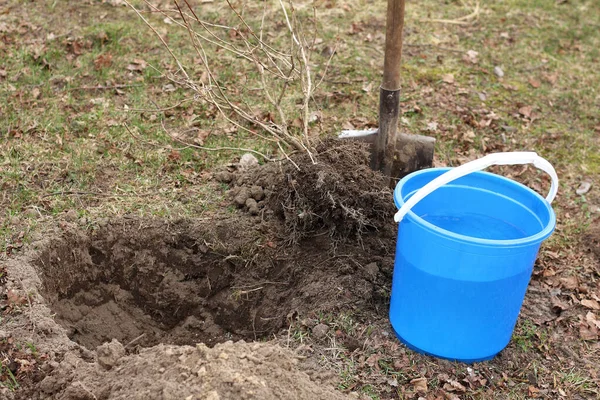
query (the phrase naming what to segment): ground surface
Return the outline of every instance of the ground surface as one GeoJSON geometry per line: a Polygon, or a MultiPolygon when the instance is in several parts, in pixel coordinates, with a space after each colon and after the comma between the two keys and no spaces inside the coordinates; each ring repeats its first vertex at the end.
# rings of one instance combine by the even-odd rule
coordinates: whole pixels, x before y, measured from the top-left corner
{"type": "MultiPolygon", "coordinates": [[[[238,151],[206,151],[186,145],[247,148],[281,159],[280,147],[220,118],[217,110],[162,74],[176,71],[176,66],[157,38],[122,1],[0,1],[0,249],[0,362],[1,398],[109,398],[251,398],[332,398],[355,395],[370,398],[598,398],[600,390],[600,221],[600,76],[596,71],[600,56],[600,8],[592,1],[505,1],[472,3],[427,1],[408,5],[405,32],[401,130],[436,136],[436,165],[456,165],[493,151],[534,150],[554,163],[562,183],[554,206],[558,221],[556,232],[542,247],[512,341],[493,361],[469,365],[435,359],[409,351],[394,338],[386,318],[396,237],[391,196],[381,177],[368,171],[361,148],[321,146],[315,167],[303,153],[291,155],[300,172],[289,161],[273,162],[242,170],[238,151]]],[[[311,102],[310,136],[325,137],[345,128],[374,127],[377,119],[377,89],[382,72],[385,4],[357,1],[320,1],[295,7],[311,40],[311,62],[318,87],[311,102]]],[[[262,121],[273,122],[277,113],[263,97],[265,83],[235,57],[206,48],[222,83],[242,103],[252,104],[262,121]]],[[[144,13],[198,80],[206,79],[186,32],[163,15],[144,13]]],[[[205,19],[219,25],[239,26],[226,3],[195,1],[190,4],[205,19]]],[[[266,6],[267,36],[274,46],[287,47],[290,39],[275,2],[266,6]]],[[[542,192],[548,189],[548,178],[528,167],[496,169],[542,192]]],[[[290,90],[283,105],[292,132],[301,125],[302,92],[290,90]]],[[[261,20],[263,9],[235,2],[251,24],[261,20]]],[[[245,32],[230,30],[224,34],[233,41],[245,32]]],[[[172,10],[172,2],[151,3],[172,10]]]]}

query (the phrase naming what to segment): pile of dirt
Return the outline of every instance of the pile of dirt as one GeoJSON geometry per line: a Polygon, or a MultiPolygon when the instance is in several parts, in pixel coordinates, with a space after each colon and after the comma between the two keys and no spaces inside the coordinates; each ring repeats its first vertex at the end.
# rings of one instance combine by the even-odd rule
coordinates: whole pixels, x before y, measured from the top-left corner
{"type": "Polygon", "coordinates": [[[302,366],[291,352],[276,345],[261,343],[228,342],[217,345],[212,349],[200,343],[197,347],[161,345],[141,350],[139,354],[126,355],[124,347],[116,340],[99,347],[95,360],[85,361],[73,353],[68,353],[60,364],[39,385],[40,392],[33,399],[89,400],[100,399],[142,399],[147,400],[180,399],[201,400],[236,399],[256,400],[285,399],[345,399],[349,398],[318,378],[311,378],[302,366]]]}
{"type": "Polygon", "coordinates": [[[264,167],[241,171],[239,175],[217,175],[218,179],[228,178],[232,185],[230,195],[236,205],[246,208],[253,215],[259,214],[260,210],[273,213],[284,222],[286,237],[290,243],[296,243],[305,238],[317,235],[328,235],[336,240],[347,240],[360,241],[364,234],[381,231],[393,226],[392,218],[395,211],[392,199],[392,191],[388,188],[384,176],[370,169],[368,145],[357,142],[344,142],[334,139],[328,139],[319,144],[311,158],[307,153],[299,154],[292,157],[293,162],[287,162],[283,164],[272,164],[264,167]]]}

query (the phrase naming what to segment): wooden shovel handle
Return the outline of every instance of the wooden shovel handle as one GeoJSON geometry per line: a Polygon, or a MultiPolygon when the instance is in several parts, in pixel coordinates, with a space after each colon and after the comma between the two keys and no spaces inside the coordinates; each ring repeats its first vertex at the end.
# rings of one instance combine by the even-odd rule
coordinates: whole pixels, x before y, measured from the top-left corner
{"type": "Polygon", "coordinates": [[[390,91],[400,90],[400,70],[402,50],[405,4],[405,0],[388,0],[387,13],[385,51],[383,79],[381,88],[390,91]]]}

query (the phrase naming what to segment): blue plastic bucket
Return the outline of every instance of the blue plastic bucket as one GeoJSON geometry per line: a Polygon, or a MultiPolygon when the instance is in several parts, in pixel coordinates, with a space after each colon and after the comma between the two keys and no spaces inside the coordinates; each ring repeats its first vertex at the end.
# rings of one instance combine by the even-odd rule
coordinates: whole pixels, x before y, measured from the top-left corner
{"type": "MultiPolygon", "coordinates": [[[[420,192],[428,184],[450,180],[443,178],[452,170],[448,168],[433,168],[412,173],[401,180],[395,188],[394,201],[400,209],[418,192],[421,199],[411,206],[413,210],[404,209],[404,216],[399,225],[390,307],[390,322],[400,340],[416,351],[439,357],[466,362],[480,361],[492,358],[509,343],[523,301],[540,245],[554,230],[556,219],[550,204],[555,194],[558,182],[553,168],[544,159],[543,169],[553,176],[553,187],[548,201],[526,186],[501,176],[485,172],[462,171],[451,178],[451,182],[439,185],[424,195],[420,192]]],[[[484,165],[522,163],[527,162],[507,162],[503,157],[507,154],[514,160],[515,153],[496,153],[504,162],[493,161],[484,165]]],[[[534,153],[516,153],[533,157],[534,153]]]]}

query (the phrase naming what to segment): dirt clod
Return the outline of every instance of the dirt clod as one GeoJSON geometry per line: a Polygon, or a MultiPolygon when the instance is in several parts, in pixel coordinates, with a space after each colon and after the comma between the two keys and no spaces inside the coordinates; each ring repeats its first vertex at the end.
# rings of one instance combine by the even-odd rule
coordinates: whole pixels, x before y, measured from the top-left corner
{"type": "Polygon", "coordinates": [[[260,201],[264,199],[265,196],[263,188],[259,186],[255,185],[250,188],[252,198],[256,200],[256,201],[260,201]]]}
{"type": "Polygon", "coordinates": [[[256,200],[253,198],[248,198],[246,201],[245,205],[251,215],[257,215],[259,212],[258,204],[256,200]]]}
{"type": "Polygon", "coordinates": [[[66,212],[64,216],[65,220],[72,222],[76,221],[78,219],[78,215],[76,211],[74,210],[70,210],[66,212]]]}
{"type": "Polygon", "coordinates": [[[321,323],[319,324],[318,324],[312,328],[312,336],[316,339],[318,340],[324,338],[327,334],[329,330],[330,329],[328,325],[321,323]]]}
{"type": "Polygon", "coordinates": [[[239,161],[239,165],[241,169],[250,169],[258,166],[259,162],[257,158],[253,155],[249,153],[244,153],[239,161]]]}
{"type": "Polygon", "coordinates": [[[117,341],[114,338],[111,342],[107,342],[98,347],[96,351],[97,355],[97,361],[99,365],[108,370],[115,366],[119,359],[125,356],[125,349],[122,344],[117,341]]]}
{"type": "Polygon", "coordinates": [[[231,182],[233,178],[233,174],[227,171],[220,171],[216,173],[215,173],[214,177],[218,182],[225,183],[229,183],[231,182]]]}
{"type": "Polygon", "coordinates": [[[250,197],[250,191],[247,187],[242,187],[237,193],[235,196],[234,201],[239,207],[241,207],[245,206],[247,201],[250,197]]]}

